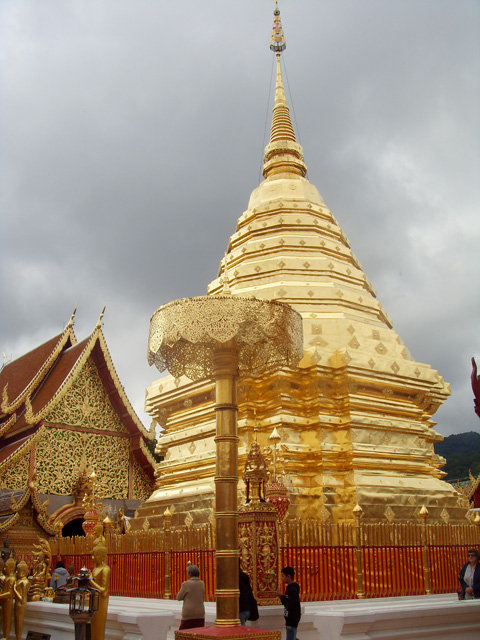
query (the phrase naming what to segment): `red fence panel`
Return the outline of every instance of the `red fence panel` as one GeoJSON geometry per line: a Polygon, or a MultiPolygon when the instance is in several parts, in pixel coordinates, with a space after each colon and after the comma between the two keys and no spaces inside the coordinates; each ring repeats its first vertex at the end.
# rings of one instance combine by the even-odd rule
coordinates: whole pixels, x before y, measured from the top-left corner
{"type": "Polygon", "coordinates": [[[281,547],[281,566],[292,566],[295,570],[295,580],[299,583],[301,590],[301,597],[303,601],[333,600],[355,598],[356,592],[355,548],[344,546],[290,547],[281,547]]]}
{"type": "Polygon", "coordinates": [[[461,568],[467,559],[468,544],[463,547],[449,545],[429,545],[429,554],[431,589],[433,593],[450,593],[457,592],[460,587],[458,576],[461,568]]]}
{"type": "Polygon", "coordinates": [[[188,579],[187,570],[188,562],[198,566],[200,571],[200,578],[205,582],[206,592],[205,600],[210,602],[215,601],[215,577],[216,571],[215,554],[215,550],[190,550],[188,551],[172,551],[170,555],[171,559],[170,564],[171,586],[171,597],[174,598],[180,589],[182,582],[188,579]]]}
{"type": "Polygon", "coordinates": [[[366,598],[418,595],[425,593],[422,547],[418,546],[389,546],[385,547],[373,546],[367,546],[362,549],[363,555],[363,580],[364,594],[366,598]]]}

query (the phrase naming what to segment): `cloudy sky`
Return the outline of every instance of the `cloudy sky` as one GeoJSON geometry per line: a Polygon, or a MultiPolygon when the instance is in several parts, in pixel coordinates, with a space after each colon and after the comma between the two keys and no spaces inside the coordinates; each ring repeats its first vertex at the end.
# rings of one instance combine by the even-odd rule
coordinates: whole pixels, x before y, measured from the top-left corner
{"type": "MultiPolygon", "coordinates": [[[[272,58],[269,46],[274,0],[2,0],[0,7],[1,175],[0,193],[1,283],[0,347],[13,359],[60,332],[78,303],[75,330],[80,339],[91,333],[105,301],[104,330],[117,371],[140,418],[149,426],[143,407],[145,388],[159,375],[146,362],[149,319],[158,306],[176,298],[205,294],[254,187],[259,183],[266,121],[270,127],[272,58]]],[[[480,422],[473,412],[470,356],[480,357],[480,216],[480,3],[476,0],[282,0],[280,6],[287,43],[285,61],[291,110],[309,170],[308,176],[338,220],[399,333],[416,360],[433,365],[452,386],[452,396],[436,414],[442,435],[480,429],[480,422]]]]}

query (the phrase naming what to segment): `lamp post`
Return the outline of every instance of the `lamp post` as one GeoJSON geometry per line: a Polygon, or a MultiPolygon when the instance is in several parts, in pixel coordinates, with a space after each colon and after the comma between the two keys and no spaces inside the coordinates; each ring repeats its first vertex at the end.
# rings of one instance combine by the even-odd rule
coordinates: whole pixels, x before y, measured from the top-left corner
{"type": "Polygon", "coordinates": [[[78,586],[70,591],[69,614],[73,620],[75,625],[75,640],[91,640],[90,623],[94,614],[98,610],[99,598],[98,590],[88,586],[91,579],[87,568],[82,568],[76,578],[78,581],[78,586]]]}
{"type": "Polygon", "coordinates": [[[150,365],[155,364],[159,371],[167,370],[176,377],[184,375],[193,380],[213,378],[216,388],[216,462],[215,491],[217,576],[216,581],[216,626],[230,627],[239,625],[238,606],[238,514],[237,493],[238,471],[237,398],[237,378],[243,375],[254,375],[262,371],[297,365],[303,353],[302,319],[300,315],[290,307],[281,303],[233,296],[226,293],[221,295],[182,299],[171,302],[159,308],[152,316],[150,327],[148,359],[150,365]]]}

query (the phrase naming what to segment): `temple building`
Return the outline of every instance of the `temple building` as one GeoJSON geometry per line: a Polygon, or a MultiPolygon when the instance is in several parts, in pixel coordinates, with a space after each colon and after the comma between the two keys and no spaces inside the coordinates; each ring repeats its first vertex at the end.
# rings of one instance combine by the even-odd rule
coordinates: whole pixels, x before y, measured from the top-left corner
{"type": "MultiPolygon", "coordinates": [[[[280,435],[276,463],[290,492],[289,517],[319,518],[327,522],[352,521],[355,505],[361,505],[364,522],[414,522],[421,507],[427,507],[431,521],[460,523],[468,517],[469,502],[442,479],[444,459],[434,453],[434,443],[443,438],[434,429],[433,415],[450,393],[450,387],[431,366],[416,361],[395,330],[340,226],[315,187],[307,178],[302,148],[296,139],[282,82],[281,57],[286,44],[277,7],[270,46],[277,60],[276,84],[270,140],[265,150],[262,183],[252,192],[246,211],[240,216],[217,275],[207,288],[209,296],[228,291],[233,295],[280,301],[294,307],[303,317],[304,356],[298,368],[238,381],[239,476],[253,439],[254,418],[258,426],[258,443],[268,452],[273,429],[280,435]]],[[[156,450],[165,458],[157,467],[156,490],[138,512],[138,529],[148,520],[150,526],[161,526],[163,510],[173,507],[178,524],[189,511],[198,523],[211,518],[214,497],[215,443],[214,387],[210,379],[199,382],[167,376],[153,382],[147,390],[146,410],[163,429],[156,450]]],[[[239,504],[242,500],[242,487],[239,483],[239,504]]]]}
{"type": "Polygon", "coordinates": [[[2,393],[0,416],[0,533],[6,533],[17,546],[19,537],[24,541],[29,535],[36,541],[36,535],[47,537],[61,531],[68,535],[80,533],[85,509],[83,498],[91,489],[91,477],[95,477],[95,493],[113,518],[120,509],[132,515],[137,506],[152,494],[154,478],[154,459],[146,444],[155,436],[147,432],[131,406],[113,365],[101,327],[101,316],[92,334],[78,343],[74,333],[73,314],[64,331],[25,355],[5,365],[0,372],[0,389],[2,393]]]}

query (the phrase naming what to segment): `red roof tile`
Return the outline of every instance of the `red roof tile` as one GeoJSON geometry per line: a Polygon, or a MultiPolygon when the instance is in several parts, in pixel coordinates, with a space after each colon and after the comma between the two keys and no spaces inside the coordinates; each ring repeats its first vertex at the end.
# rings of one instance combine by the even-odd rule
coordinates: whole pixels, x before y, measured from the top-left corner
{"type": "MultiPolygon", "coordinates": [[[[0,394],[8,382],[8,395],[9,403],[12,403],[29,385],[35,378],[44,365],[45,365],[59,343],[64,339],[65,333],[62,333],[5,366],[0,373],[0,394]]],[[[65,347],[71,346],[70,338],[67,339],[65,347]]]]}

